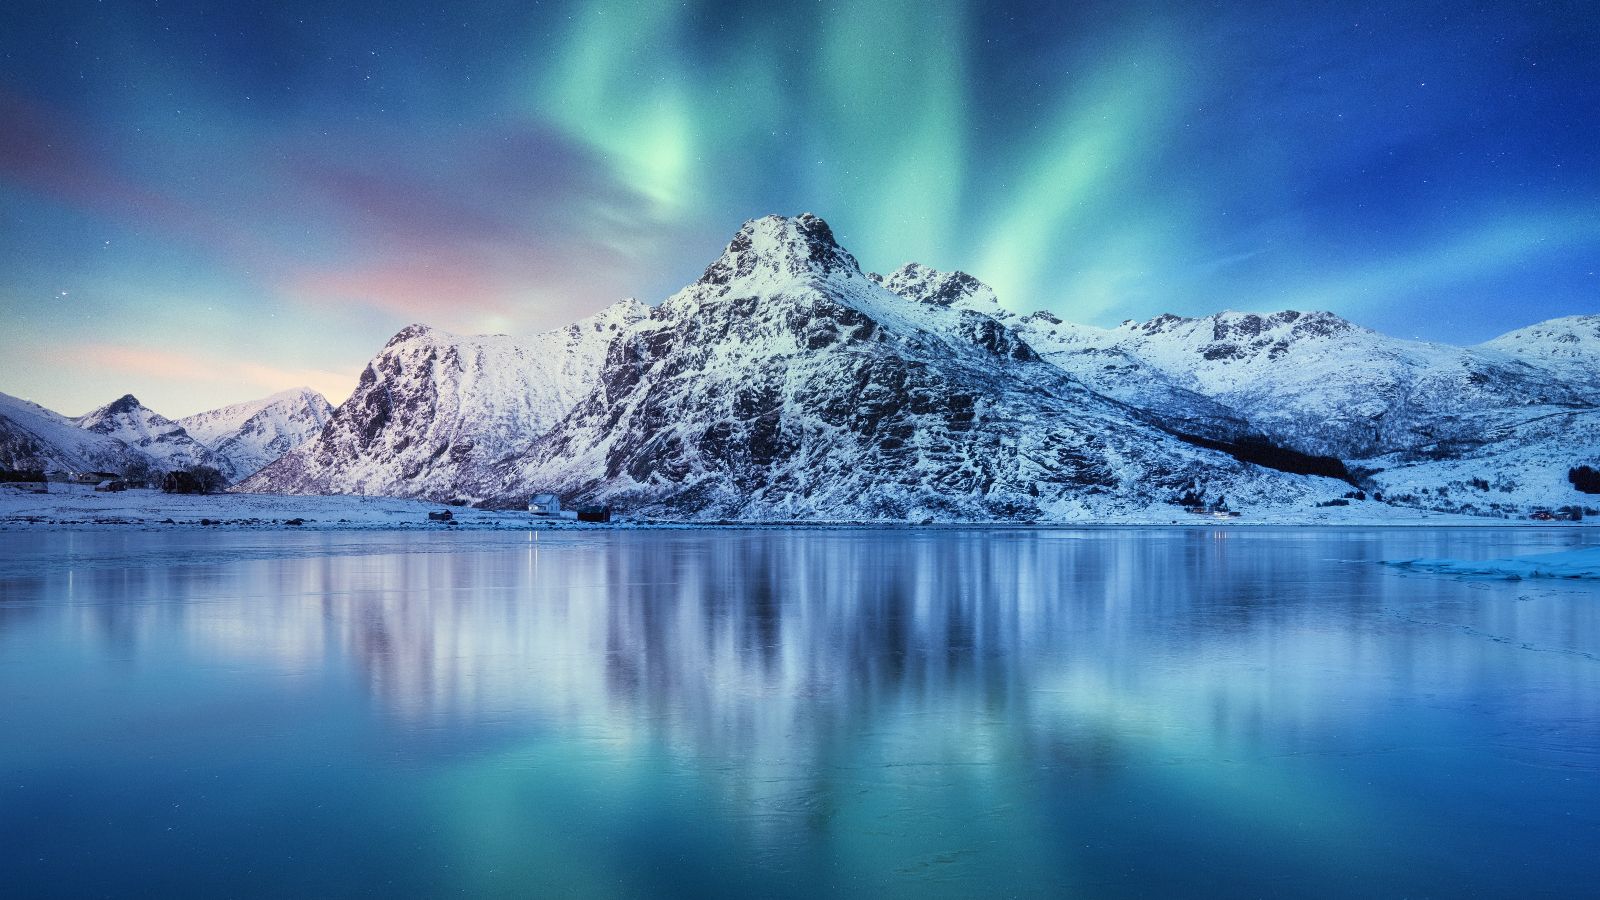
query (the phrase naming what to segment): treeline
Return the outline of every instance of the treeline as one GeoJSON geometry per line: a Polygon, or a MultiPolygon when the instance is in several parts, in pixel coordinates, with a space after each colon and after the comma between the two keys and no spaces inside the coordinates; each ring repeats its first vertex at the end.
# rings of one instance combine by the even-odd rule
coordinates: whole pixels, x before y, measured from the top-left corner
{"type": "MultiPolygon", "coordinates": [[[[230,482],[214,467],[198,465],[175,470],[163,470],[143,461],[130,466],[119,476],[113,479],[128,487],[157,488],[168,493],[195,494],[207,494],[224,490],[230,482]]],[[[41,483],[49,480],[48,473],[37,469],[12,469],[0,467],[0,483],[41,483]]]]}
{"type": "Polygon", "coordinates": [[[1569,469],[1568,480],[1578,491],[1588,494],[1600,494],[1600,472],[1588,465],[1580,465],[1569,469]]]}
{"type": "Polygon", "coordinates": [[[1241,461],[1293,474],[1311,475],[1332,478],[1355,484],[1355,479],[1342,460],[1335,457],[1311,455],[1274,444],[1263,437],[1252,435],[1236,441],[1225,441],[1178,433],[1177,438],[1193,445],[1223,452],[1241,461]]]}
{"type": "Polygon", "coordinates": [[[227,480],[217,469],[206,466],[194,466],[185,469],[167,472],[162,479],[161,488],[164,492],[186,494],[207,494],[223,490],[228,486],[227,480]]]}

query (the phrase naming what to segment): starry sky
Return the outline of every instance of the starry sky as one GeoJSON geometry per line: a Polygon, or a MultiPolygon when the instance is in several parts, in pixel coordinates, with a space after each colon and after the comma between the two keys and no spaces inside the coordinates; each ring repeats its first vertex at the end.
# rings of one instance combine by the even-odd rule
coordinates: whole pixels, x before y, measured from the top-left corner
{"type": "Polygon", "coordinates": [[[13,0],[0,5],[0,389],[75,415],[129,391],[172,417],[306,383],[339,401],[386,338],[413,320],[463,332],[528,333],[561,325],[629,295],[654,303],[696,276],[747,217],[815,211],[870,270],[886,271],[908,260],[969,271],[995,286],[1008,307],[1104,325],[1161,313],[1322,308],[1396,335],[1469,344],[1548,317],[1600,310],[1600,19],[1591,2],[981,2],[974,0],[811,2],[252,2],[13,0]]]}

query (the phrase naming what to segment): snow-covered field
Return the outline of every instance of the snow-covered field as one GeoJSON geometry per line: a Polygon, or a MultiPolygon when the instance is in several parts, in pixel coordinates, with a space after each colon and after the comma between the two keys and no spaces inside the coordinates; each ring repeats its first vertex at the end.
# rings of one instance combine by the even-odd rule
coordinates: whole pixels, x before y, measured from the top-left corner
{"type": "Polygon", "coordinates": [[[0,529],[65,527],[192,526],[207,524],[236,528],[409,529],[572,527],[597,527],[530,517],[526,512],[477,510],[404,499],[354,496],[299,496],[264,494],[177,495],[153,490],[130,490],[118,493],[98,493],[88,486],[51,484],[49,494],[37,494],[14,485],[0,485],[0,529]],[[430,521],[427,513],[447,509],[453,513],[454,524],[430,521]],[[298,518],[300,525],[287,524],[298,518]]]}
{"type": "Polygon", "coordinates": [[[1394,567],[1440,574],[1487,577],[1510,579],[1535,578],[1600,579],[1600,547],[1585,547],[1566,551],[1498,559],[1472,561],[1456,559],[1420,559],[1389,562],[1394,567]]]}
{"type": "MultiPolygon", "coordinates": [[[[119,493],[98,493],[88,486],[51,484],[49,494],[34,493],[27,487],[0,484],[0,530],[29,528],[162,527],[207,525],[239,528],[378,529],[485,529],[663,527],[719,527],[715,522],[688,523],[620,518],[609,526],[538,518],[519,511],[497,511],[455,507],[409,499],[340,495],[296,495],[232,493],[201,496],[168,494],[153,490],[131,490],[119,493]],[[454,523],[430,522],[427,513],[448,509],[453,513],[454,523]]],[[[1232,519],[1195,515],[1166,505],[1090,520],[1042,523],[1036,527],[1076,527],[1088,525],[1208,527],[1282,525],[1331,526],[1500,526],[1571,527],[1572,522],[1534,522],[1408,510],[1370,502],[1341,507],[1250,513],[1232,519]]],[[[804,522],[806,527],[836,527],[852,523],[804,522]]],[[[767,523],[747,522],[737,527],[760,527],[767,523]]],[[[963,525],[946,521],[933,527],[963,525]]],[[[895,527],[890,523],[875,523],[875,527],[895,527]]],[[[996,523],[971,523],[992,528],[996,523]]]]}

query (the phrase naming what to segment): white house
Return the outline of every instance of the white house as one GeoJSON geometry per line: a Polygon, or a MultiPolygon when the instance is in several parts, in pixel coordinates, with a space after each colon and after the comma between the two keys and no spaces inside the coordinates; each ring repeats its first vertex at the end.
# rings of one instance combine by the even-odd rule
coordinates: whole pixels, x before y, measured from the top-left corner
{"type": "Polygon", "coordinates": [[[540,493],[534,495],[528,505],[528,511],[532,514],[556,517],[561,516],[562,512],[559,498],[553,493],[540,493]]]}

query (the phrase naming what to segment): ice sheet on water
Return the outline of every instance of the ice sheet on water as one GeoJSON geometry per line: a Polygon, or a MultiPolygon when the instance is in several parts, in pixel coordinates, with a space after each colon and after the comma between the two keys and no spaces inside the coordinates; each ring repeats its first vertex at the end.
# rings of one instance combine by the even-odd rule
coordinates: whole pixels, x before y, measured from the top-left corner
{"type": "Polygon", "coordinates": [[[1387,561],[1388,565],[1410,570],[1444,574],[1512,579],[1537,578],[1600,579],[1600,547],[1585,547],[1564,551],[1491,560],[1466,560],[1446,558],[1387,561]]]}

